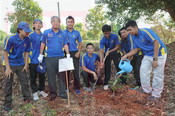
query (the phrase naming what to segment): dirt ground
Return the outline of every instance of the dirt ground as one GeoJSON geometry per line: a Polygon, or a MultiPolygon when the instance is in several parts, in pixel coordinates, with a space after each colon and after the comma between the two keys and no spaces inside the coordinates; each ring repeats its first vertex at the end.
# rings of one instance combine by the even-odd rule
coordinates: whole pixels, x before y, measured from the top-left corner
{"type": "MultiPolygon", "coordinates": [[[[0,116],[175,116],[175,75],[174,77],[175,71],[175,43],[172,43],[167,46],[168,50],[168,56],[166,65],[165,70],[165,85],[164,90],[162,94],[162,99],[152,102],[151,102],[146,99],[148,95],[140,93],[135,90],[129,89],[133,86],[132,79],[132,75],[130,75],[130,80],[127,85],[121,85],[121,87],[117,89],[114,95],[113,95],[112,91],[104,91],[102,85],[97,85],[92,96],[90,92],[86,92],[81,88],[82,95],[76,95],[74,91],[71,85],[70,98],[70,106],[67,105],[67,100],[64,100],[58,97],[55,101],[49,101],[49,97],[45,98],[40,97],[40,100],[31,102],[27,104],[22,102],[22,96],[18,82],[19,81],[14,81],[13,90],[13,109],[9,112],[5,112],[2,110],[3,106],[3,99],[4,101],[3,94],[3,73],[1,65],[0,72],[0,116]]],[[[114,70],[112,76],[114,78],[114,70]]],[[[46,93],[48,90],[46,87],[46,93]]]]}

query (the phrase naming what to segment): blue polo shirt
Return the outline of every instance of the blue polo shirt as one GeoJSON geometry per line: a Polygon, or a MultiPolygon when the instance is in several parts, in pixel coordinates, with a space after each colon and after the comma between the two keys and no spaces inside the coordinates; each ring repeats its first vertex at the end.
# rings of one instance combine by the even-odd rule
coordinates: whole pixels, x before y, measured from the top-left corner
{"type": "MultiPolygon", "coordinates": [[[[128,34],[127,38],[125,38],[125,39],[121,41],[121,51],[126,51],[124,52],[128,53],[132,50],[134,46],[133,39],[134,37],[132,35],[128,34]]],[[[140,50],[136,55],[136,56],[141,55],[143,55],[142,51],[140,50]]]]}
{"type": "Polygon", "coordinates": [[[88,69],[92,71],[95,71],[96,67],[96,61],[100,61],[100,59],[98,55],[99,54],[93,53],[92,57],[89,56],[88,53],[84,53],[86,54],[83,54],[80,60],[80,66],[84,66],[88,69]]]}
{"type": "Polygon", "coordinates": [[[23,40],[21,39],[20,38],[17,32],[16,34],[14,34],[10,36],[7,37],[4,42],[4,50],[8,52],[9,56],[8,57],[10,66],[18,66],[26,64],[24,62],[24,54],[22,53],[26,52],[30,52],[31,50],[30,39],[29,37],[25,37],[23,40]]]}
{"type": "Polygon", "coordinates": [[[69,51],[78,51],[78,43],[82,42],[82,39],[79,31],[73,29],[72,32],[68,31],[68,29],[64,30],[64,31],[67,35],[68,36],[69,44],[68,43],[69,47],[69,51]]]}
{"type": "Polygon", "coordinates": [[[30,33],[29,38],[30,36],[31,42],[31,49],[30,56],[29,54],[30,59],[29,63],[36,64],[38,64],[39,63],[38,58],[40,53],[40,49],[41,41],[42,33],[38,34],[37,34],[35,30],[34,32],[30,33]]]}
{"type": "Polygon", "coordinates": [[[63,49],[64,45],[68,44],[68,39],[66,33],[65,33],[61,30],[60,30],[56,33],[51,29],[47,29],[49,30],[45,30],[43,34],[41,42],[42,40],[43,44],[44,42],[46,46],[45,51],[46,57],[62,57],[64,56],[64,52],[63,49]]]}
{"type": "Polygon", "coordinates": [[[159,44],[159,49],[158,56],[160,56],[165,55],[167,51],[166,48],[165,44],[162,41],[158,36],[153,30],[146,28],[142,28],[144,29],[138,29],[138,35],[135,35],[133,39],[134,43],[134,48],[141,48],[143,52],[146,56],[152,56],[153,58],[154,54],[154,43],[153,45],[154,40],[158,40],[159,44]]]}
{"type": "Polygon", "coordinates": [[[129,33],[127,38],[124,38],[124,40],[121,40],[121,51],[126,51],[124,52],[129,53],[133,46],[132,37],[129,33]]]}
{"type": "MultiPolygon", "coordinates": [[[[111,33],[109,38],[106,38],[105,36],[101,39],[100,44],[100,49],[105,49],[105,54],[109,48],[110,51],[111,50],[115,48],[117,44],[118,46],[120,43],[120,41],[118,35],[114,34],[111,33]]],[[[109,54],[115,53],[115,51],[111,53],[109,54]]]]}

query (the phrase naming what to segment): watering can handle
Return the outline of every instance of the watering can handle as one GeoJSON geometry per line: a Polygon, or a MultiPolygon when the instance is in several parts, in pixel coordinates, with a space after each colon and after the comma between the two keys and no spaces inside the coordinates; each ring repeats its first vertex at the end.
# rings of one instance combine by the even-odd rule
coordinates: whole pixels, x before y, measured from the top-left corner
{"type": "Polygon", "coordinates": [[[120,60],[119,65],[121,65],[122,61],[126,61],[130,63],[130,60],[128,59],[123,59],[125,60],[120,60]]]}
{"type": "Polygon", "coordinates": [[[130,60],[129,59],[125,59],[120,61],[126,61],[130,63],[130,60]]]}

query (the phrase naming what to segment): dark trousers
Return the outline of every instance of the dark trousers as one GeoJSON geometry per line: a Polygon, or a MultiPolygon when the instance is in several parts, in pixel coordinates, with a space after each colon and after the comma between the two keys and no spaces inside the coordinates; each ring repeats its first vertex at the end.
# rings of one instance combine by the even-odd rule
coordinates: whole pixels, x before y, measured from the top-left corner
{"type": "Polygon", "coordinates": [[[58,72],[59,68],[58,70],[59,63],[59,59],[61,59],[64,57],[46,57],[46,69],[48,77],[48,81],[50,92],[50,96],[52,97],[56,97],[57,95],[57,91],[56,93],[57,87],[56,80],[56,76],[58,77],[59,87],[59,96],[62,97],[66,96],[66,92],[65,77],[65,72],[58,72]]]}
{"type": "Polygon", "coordinates": [[[10,67],[13,72],[10,76],[10,78],[5,78],[5,87],[4,91],[5,99],[4,106],[7,107],[11,107],[12,101],[12,87],[13,83],[14,73],[16,73],[16,74],[19,79],[21,86],[21,88],[24,100],[28,100],[29,98],[31,101],[31,94],[30,96],[29,86],[28,79],[26,71],[22,72],[22,70],[24,66],[10,66],[10,67]]]}
{"type": "MultiPolygon", "coordinates": [[[[73,59],[74,67],[73,73],[74,81],[74,88],[76,89],[80,89],[80,83],[79,70],[79,58],[76,58],[75,55],[77,52],[78,51],[70,51],[70,55],[73,59]]],[[[68,71],[68,78],[70,79],[69,75],[70,77],[70,71],[68,71]]]]}
{"type": "Polygon", "coordinates": [[[136,80],[136,82],[137,86],[141,86],[140,79],[140,68],[143,57],[143,55],[138,55],[140,56],[134,56],[132,60],[131,59],[131,63],[133,67],[134,73],[134,77],[136,80]]]}
{"type": "Polygon", "coordinates": [[[29,64],[30,76],[30,85],[33,93],[37,92],[39,90],[40,91],[44,91],[45,87],[45,78],[46,80],[45,74],[42,74],[37,72],[37,68],[38,64],[29,64]],[[39,78],[39,87],[36,82],[36,81],[37,75],[39,78]]]}
{"type": "Polygon", "coordinates": [[[118,65],[120,61],[121,57],[120,53],[112,53],[114,54],[110,54],[106,57],[105,64],[105,74],[104,85],[108,85],[109,80],[110,82],[111,70],[111,61],[113,60],[115,67],[117,71],[117,72],[121,70],[119,69],[118,65]]]}
{"type": "Polygon", "coordinates": [[[81,74],[83,78],[85,85],[85,87],[90,87],[90,83],[88,82],[95,83],[94,76],[91,74],[84,71],[82,71],[81,74]]]}

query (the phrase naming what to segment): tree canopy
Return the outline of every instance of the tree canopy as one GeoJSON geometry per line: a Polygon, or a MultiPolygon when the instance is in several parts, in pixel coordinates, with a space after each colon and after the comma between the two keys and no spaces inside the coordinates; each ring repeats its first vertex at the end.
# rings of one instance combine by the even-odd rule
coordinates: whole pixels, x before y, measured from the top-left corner
{"type": "Polygon", "coordinates": [[[7,33],[3,32],[5,31],[0,30],[0,46],[3,44],[4,40],[7,36],[7,33]]]}
{"type": "Polygon", "coordinates": [[[13,13],[7,14],[8,17],[7,18],[10,23],[11,23],[11,27],[10,31],[11,33],[15,33],[16,32],[17,24],[22,21],[26,22],[30,24],[31,27],[33,22],[33,21],[38,18],[40,18],[41,20],[42,16],[42,10],[39,6],[38,3],[33,0],[15,0],[12,4],[15,8],[15,12],[13,13]]]}
{"type": "Polygon", "coordinates": [[[175,22],[175,0],[96,0],[96,3],[100,3],[107,4],[107,6],[109,9],[110,10],[106,13],[108,14],[111,21],[115,20],[116,18],[122,20],[133,19],[135,20],[143,16],[147,16],[148,17],[152,16],[155,12],[159,10],[168,12],[174,22],[175,22]],[[125,17],[118,17],[121,12],[124,16],[125,14],[125,17]]]}
{"type": "Polygon", "coordinates": [[[88,38],[94,39],[95,40],[99,40],[100,38],[101,33],[102,33],[101,29],[103,25],[107,23],[107,18],[105,18],[105,12],[103,11],[103,7],[102,5],[98,5],[94,7],[95,8],[90,9],[86,17],[86,28],[89,30],[87,34],[88,38]]]}

